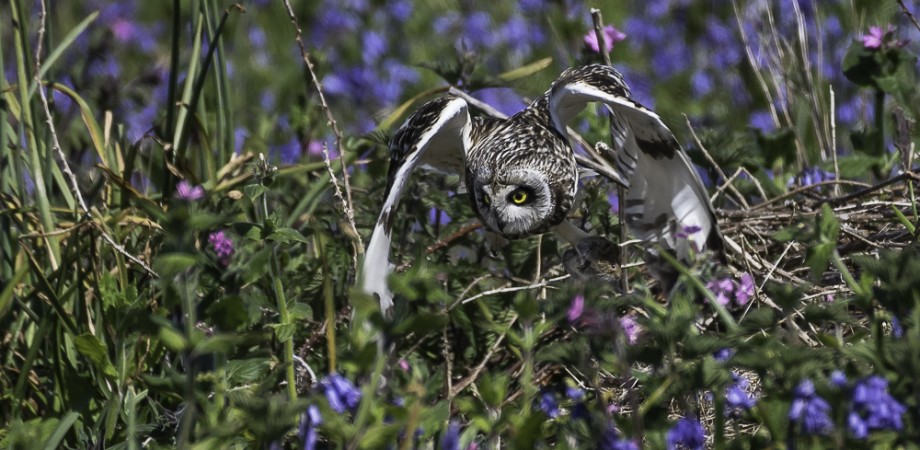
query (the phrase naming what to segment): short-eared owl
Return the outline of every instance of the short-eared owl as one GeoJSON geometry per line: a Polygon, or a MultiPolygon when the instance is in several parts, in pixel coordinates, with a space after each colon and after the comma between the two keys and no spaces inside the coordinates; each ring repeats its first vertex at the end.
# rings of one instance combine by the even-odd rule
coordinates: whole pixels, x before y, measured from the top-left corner
{"type": "Polygon", "coordinates": [[[608,65],[589,65],[565,70],[548,91],[524,110],[508,118],[470,117],[466,100],[447,95],[428,102],[411,115],[394,136],[390,144],[391,157],[385,201],[368,246],[360,276],[364,291],[378,295],[384,313],[392,307],[392,296],[385,281],[390,271],[389,252],[396,209],[413,171],[420,166],[446,173],[463,174],[473,209],[490,230],[512,240],[553,230],[580,251],[591,253],[585,239],[598,240],[564,221],[575,204],[579,170],[566,125],[591,102],[601,102],[611,114],[612,147],[601,148],[599,164],[612,168],[617,182],[625,186],[626,225],[631,232],[646,243],[646,258],[655,276],[663,277],[670,272],[657,258],[660,247],[686,260],[691,248],[721,251],[722,242],[707,194],[679,143],[657,114],[630,98],[630,93],[620,73],[608,65]],[[681,229],[699,230],[682,239],[681,229]]]}

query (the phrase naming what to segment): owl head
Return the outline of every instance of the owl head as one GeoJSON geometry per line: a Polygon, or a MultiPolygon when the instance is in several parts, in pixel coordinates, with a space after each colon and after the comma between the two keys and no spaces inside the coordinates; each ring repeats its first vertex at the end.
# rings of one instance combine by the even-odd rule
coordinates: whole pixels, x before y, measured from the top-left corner
{"type": "Polygon", "coordinates": [[[507,238],[514,239],[546,231],[550,227],[559,223],[559,196],[546,173],[536,168],[513,168],[493,173],[481,173],[473,179],[470,195],[478,214],[486,226],[493,231],[507,238]]]}

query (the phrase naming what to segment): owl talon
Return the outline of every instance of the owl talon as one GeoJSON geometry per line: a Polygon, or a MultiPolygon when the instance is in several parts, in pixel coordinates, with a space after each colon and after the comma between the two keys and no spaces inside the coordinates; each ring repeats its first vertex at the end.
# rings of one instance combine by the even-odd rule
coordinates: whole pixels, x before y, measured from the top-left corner
{"type": "Polygon", "coordinates": [[[581,240],[575,244],[573,248],[566,250],[563,254],[563,263],[568,273],[574,277],[583,280],[595,279],[607,282],[614,282],[617,278],[618,269],[619,247],[603,237],[591,236],[581,240]]]}

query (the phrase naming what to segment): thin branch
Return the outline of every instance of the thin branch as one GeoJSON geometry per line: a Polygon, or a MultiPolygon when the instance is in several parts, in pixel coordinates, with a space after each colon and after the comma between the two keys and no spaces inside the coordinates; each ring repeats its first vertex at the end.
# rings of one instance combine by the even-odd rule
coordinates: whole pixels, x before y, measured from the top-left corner
{"type": "MultiPolygon", "coordinates": [[[[53,121],[46,92],[42,82],[39,77],[41,70],[41,62],[42,46],[45,32],[46,8],[44,0],[41,3],[40,21],[35,58],[35,81],[37,86],[46,120],[52,140],[52,147],[60,162],[61,168],[70,183],[72,192],[77,199],[79,205],[85,216],[94,221],[93,214],[87,205],[80,191],[76,177],[70,167],[59,141],[53,121]]],[[[139,258],[131,254],[122,246],[115,242],[113,238],[106,233],[102,226],[98,226],[99,231],[105,242],[129,260],[143,269],[154,278],[158,278],[158,274],[139,258]]]]}
{"type": "Polygon", "coordinates": [[[916,28],[920,31],[920,23],[913,14],[903,1],[904,0],[896,0],[902,10],[903,13],[908,16],[908,17],[916,28]]]}
{"type": "Polygon", "coordinates": [[[471,297],[464,299],[459,302],[464,304],[486,296],[518,291],[542,288],[551,284],[552,283],[566,279],[570,277],[570,275],[567,274],[544,280],[540,282],[523,286],[505,287],[494,289],[480,293],[471,297]]]}
{"type": "Polygon", "coordinates": [[[317,76],[302,37],[302,32],[289,0],[283,0],[290,20],[295,30],[295,39],[298,44],[302,59],[311,77],[312,84],[316,90],[323,111],[327,120],[327,124],[332,129],[340,163],[342,168],[343,180],[345,195],[343,195],[331,164],[327,146],[323,145],[323,159],[331,178],[336,197],[340,200],[341,207],[354,233],[347,233],[352,236],[354,249],[353,258],[353,263],[356,269],[358,254],[364,254],[364,247],[360,237],[356,231],[351,190],[347,167],[344,159],[345,151],[342,134],[327,102],[320,82],[317,76]]]}
{"type": "MultiPolygon", "coordinates": [[[[718,164],[714,160],[697,135],[690,121],[688,116],[684,115],[687,126],[695,143],[707,160],[718,172],[721,176],[723,180],[728,180],[724,172],[718,164]]],[[[728,187],[736,196],[740,202],[745,208],[749,208],[750,206],[738,190],[730,183],[726,182],[729,187],[728,187]]]]}

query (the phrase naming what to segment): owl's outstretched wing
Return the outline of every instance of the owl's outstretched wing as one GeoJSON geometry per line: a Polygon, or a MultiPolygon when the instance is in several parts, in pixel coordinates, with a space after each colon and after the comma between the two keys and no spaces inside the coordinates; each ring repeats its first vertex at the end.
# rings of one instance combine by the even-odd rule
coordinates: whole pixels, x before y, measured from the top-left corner
{"type": "MultiPolygon", "coordinates": [[[[626,212],[626,224],[630,231],[647,244],[648,257],[654,260],[658,257],[655,244],[673,252],[685,261],[693,245],[697,250],[712,249],[722,257],[722,240],[708,195],[690,161],[675,137],[658,115],[631,98],[629,90],[620,73],[607,65],[590,65],[566,70],[554,83],[547,96],[551,119],[555,127],[564,132],[566,124],[591,102],[602,102],[611,114],[612,149],[600,153],[616,170],[626,182],[626,198],[620,201],[626,212]]],[[[670,275],[670,267],[665,264],[650,264],[650,268],[661,278],[670,275]]]]}
{"type": "Polygon", "coordinates": [[[466,101],[458,97],[446,96],[428,102],[412,114],[392,138],[390,145],[391,158],[385,194],[385,202],[376,223],[364,257],[360,278],[362,289],[369,294],[376,294],[379,298],[382,313],[386,314],[393,305],[392,294],[387,285],[387,278],[390,272],[389,254],[396,209],[413,171],[419,166],[447,173],[463,173],[466,152],[470,146],[471,122],[466,101]]]}

